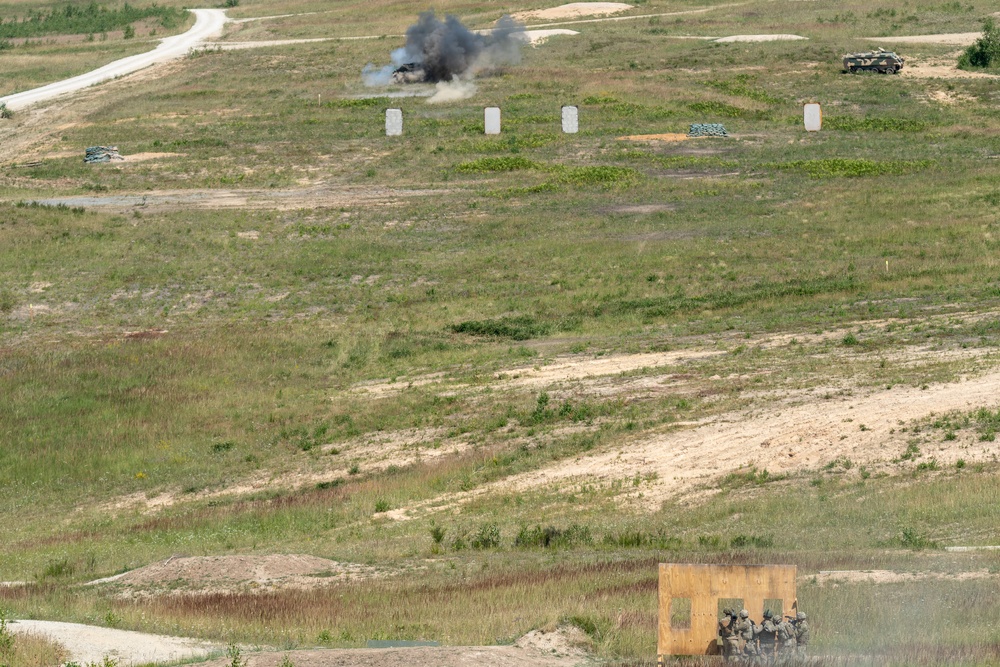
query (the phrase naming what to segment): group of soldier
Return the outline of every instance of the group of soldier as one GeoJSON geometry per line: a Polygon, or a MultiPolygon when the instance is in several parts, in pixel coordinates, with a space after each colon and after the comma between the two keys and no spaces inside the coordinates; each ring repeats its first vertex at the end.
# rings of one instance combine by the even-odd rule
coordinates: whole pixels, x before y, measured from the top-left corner
{"type": "Polygon", "coordinates": [[[725,609],[718,625],[723,654],[728,662],[741,662],[754,665],[784,664],[801,661],[805,658],[810,637],[807,616],[804,612],[798,612],[795,617],[775,615],[769,610],[764,611],[762,624],[756,625],[749,617],[749,613],[745,608],[738,612],[731,609],[725,609]]]}

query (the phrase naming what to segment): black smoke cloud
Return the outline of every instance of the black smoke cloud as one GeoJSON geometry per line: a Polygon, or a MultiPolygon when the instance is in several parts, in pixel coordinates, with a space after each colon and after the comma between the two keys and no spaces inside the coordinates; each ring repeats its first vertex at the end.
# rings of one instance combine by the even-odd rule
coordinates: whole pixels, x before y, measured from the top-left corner
{"type": "Polygon", "coordinates": [[[370,65],[366,66],[363,76],[367,85],[384,85],[390,83],[393,70],[404,64],[420,65],[424,72],[424,80],[430,82],[446,82],[456,79],[468,79],[485,69],[504,65],[517,64],[520,60],[520,48],[524,41],[524,27],[509,16],[503,16],[491,31],[474,32],[465,27],[457,17],[449,15],[442,22],[432,10],[421,13],[416,24],[407,29],[405,46],[391,53],[392,65],[377,69],[370,65]]]}

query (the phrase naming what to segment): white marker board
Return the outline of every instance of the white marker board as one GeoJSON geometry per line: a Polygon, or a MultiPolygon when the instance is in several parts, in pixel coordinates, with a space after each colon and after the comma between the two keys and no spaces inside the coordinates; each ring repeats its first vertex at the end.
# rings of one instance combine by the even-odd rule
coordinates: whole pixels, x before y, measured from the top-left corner
{"type": "Polygon", "coordinates": [[[386,110],[385,117],[385,124],[386,136],[398,136],[402,135],[403,129],[403,119],[401,109],[395,109],[391,108],[386,110]]]}
{"type": "Polygon", "coordinates": [[[562,106],[562,131],[565,133],[577,133],[579,126],[579,115],[577,106],[562,106]]]}
{"type": "Polygon", "coordinates": [[[815,132],[820,131],[822,123],[821,105],[817,103],[811,103],[804,105],[804,121],[805,129],[810,132],[815,132]]]}
{"type": "Polygon", "coordinates": [[[486,107],[484,111],[485,134],[490,135],[499,135],[501,132],[501,119],[500,108],[496,107],[486,107]]]}

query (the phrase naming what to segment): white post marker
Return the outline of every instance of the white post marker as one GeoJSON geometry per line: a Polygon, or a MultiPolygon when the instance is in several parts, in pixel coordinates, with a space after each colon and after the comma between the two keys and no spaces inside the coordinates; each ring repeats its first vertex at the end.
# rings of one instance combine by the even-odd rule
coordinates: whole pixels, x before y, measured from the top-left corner
{"type": "Polygon", "coordinates": [[[501,119],[500,108],[496,107],[486,107],[484,112],[485,134],[490,135],[499,135],[501,132],[501,119]]]}
{"type": "Polygon", "coordinates": [[[579,115],[577,106],[562,106],[562,131],[565,133],[577,133],[579,125],[579,115]]]}
{"type": "Polygon", "coordinates": [[[403,119],[401,109],[390,108],[385,110],[385,126],[386,136],[400,136],[403,132],[403,119]]]}
{"type": "Polygon", "coordinates": [[[804,123],[806,131],[812,132],[816,132],[820,131],[822,123],[821,105],[817,103],[804,104],[804,123]]]}

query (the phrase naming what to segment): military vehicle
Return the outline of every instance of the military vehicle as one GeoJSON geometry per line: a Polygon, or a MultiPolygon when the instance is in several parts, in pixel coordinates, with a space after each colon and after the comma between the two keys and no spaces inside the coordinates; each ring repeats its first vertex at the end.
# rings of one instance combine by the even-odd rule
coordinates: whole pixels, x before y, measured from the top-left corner
{"type": "Polygon", "coordinates": [[[407,63],[394,70],[392,77],[392,82],[397,84],[412,83],[417,83],[426,81],[426,72],[422,65],[415,63],[407,63]]]}
{"type": "Polygon", "coordinates": [[[846,71],[852,73],[862,71],[873,71],[888,74],[898,73],[904,65],[904,60],[894,52],[879,48],[871,52],[847,54],[843,57],[843,66],[846,71]]]}

